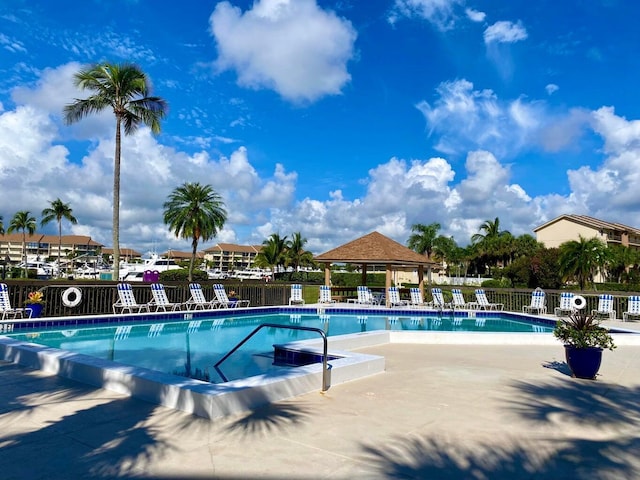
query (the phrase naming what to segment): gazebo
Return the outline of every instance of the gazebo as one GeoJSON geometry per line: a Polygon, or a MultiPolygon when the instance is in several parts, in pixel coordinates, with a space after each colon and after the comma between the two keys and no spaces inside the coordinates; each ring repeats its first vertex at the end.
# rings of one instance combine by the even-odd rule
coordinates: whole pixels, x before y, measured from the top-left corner
{"type": "Polygon", "coordinates": [[[392,271],[401,267],[416,267],[418,271],[418,278],[419,286],[422,290],[424,286],[424,267],[430,268],[434,264],[426,257],[375,231],[366,235],[315,257],[314,260],[325,265],[325,285],[330,285],[331,272],[329,267],[334,263],[343,263],[358,264],[362,266],[363,286],[366,281],[367,265],[385,265],[386,274],[385,291],[391,286],[392,276],[392,271]]]}

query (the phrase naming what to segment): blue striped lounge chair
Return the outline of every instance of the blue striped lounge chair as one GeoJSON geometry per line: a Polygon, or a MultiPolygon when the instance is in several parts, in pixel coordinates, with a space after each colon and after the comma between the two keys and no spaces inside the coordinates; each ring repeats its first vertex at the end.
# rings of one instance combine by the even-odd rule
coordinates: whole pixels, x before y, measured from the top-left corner
{"type": "Polygon", "coordinates": [[[574,296],[574,292],[561,292],[559,306],[554,308],[554,314],[559,317],[568,315],[572,313],[574,309],[572,303],[574,296]]]}
{"type": "Polygon", "coordinates": [[[151,283],[152,299],[148,306],[155,309],[156,312],[161,311],[173,311],[180,310],[184,304],[180,303],[174,303],[169,301],[164,285],[159,283],[151,283]]]}
{"type": "Polygon", "coordinates": [[[640,296],[629,296],[628,298],[627,311],[623,312],[623,321],[627,321],[632,317],[636,317],[640,318],[640,296]]]}
{"type": "Polygon", "coordinates": [[[613,295],[609,294],[600,294],[597,309],[592,310],[592,315],[598,316],[598,317],[602,316],[607,317],[611,320],[616,320],[616,312],[614,309],[614,299],[613,295]]]}
{"type": "Polygon", "coordinates": [[[112,306],[114,314],[118,313],[122,314],[126,312],[131,313],[139,313],[143,311],[150,312],[149,304],[139,304],[136,300],[131,285],[127,283],[119,283],[117,286],[118,299],[112,306]]]}
{"type": "Polygon", "coordinates": [[[489,302],[484,289],[475,289],[476,302],[478,306],[478,309],[485,310],[503,310],[504,305],[500,303],[493,303],[489,302]]]}
{"type": "Polygon", "coordinates": [[[3,283],[0,283],[0,320],[24,318],[26,313],[26,317],[31,317],[32,310],[23,308],[16,308],[11,306],[7,284],[3,283]]]}
{"type": "Polygon", "coordinates": [[[327,304],[336,303],[336,301],[332,298],[331,291],[331,287],[326,285],[321,285],[319,291],[319,296],[318,303],[323,304],[327,304]]]}
{"type": "Polygon", "coordinates": [[[305,303],[303,296],[303,292],[302,285],[298,284],[291,284],[291,292],[289,301],[289,305],[297,304],[300,305],[304,305],[305,303]]]}
{"type": "Polygon", "coordinates": [[[546,295],[544,291],[538,288],[532,292],[531,300],[530,305],[523,306],[523,313],[544,314],[546,313],[546,295]]]}
{"type": "Polygon", "coordinates": [[[462,289],[454,288],[451,290],[452,296],[452,306],[455,310],[456,308],[461,309],[473,309],[477,307],[477,304],[474,302],[467,302],[461,290],[462,289]]]}
{"type": "Polygon", "coordinates": [[[452,308],[451,303],[445,302],[443,294],[442,289],[438,287],[431,288],[431,290],[433,301],[433,307],[440,309],[448,308],[452,308]]]}
{"type": "Polygon", "coordinates": [[[248,307],[250,302],[249,300],[230,300],[227,295],[225,288],[222,284],[213,284],[214,292],[218,301],[220,308],[229,308],[248,307]]]}
{"type": "Polygon", "coordinates": [[[410,307],[427,307],[432,305],[424,302],[422,291],[420,288],[414,287],[410,287],[410,307]]]}
{"type": "Polygon", "coordinates": [[[186,308],[189,310],[196,310],[215,309],[218,305],[217,299],[207,300],[203,290],[201,284],[197,283],[190,283],[189,286],[191,297],[185,304],[186,308]]]}
{"type": "Polygon", "coordinates": [[[409,301],[401,299],[398,287],[393,286],[388,288],[388,294],[389,306],[409,306],[409,301]]]}

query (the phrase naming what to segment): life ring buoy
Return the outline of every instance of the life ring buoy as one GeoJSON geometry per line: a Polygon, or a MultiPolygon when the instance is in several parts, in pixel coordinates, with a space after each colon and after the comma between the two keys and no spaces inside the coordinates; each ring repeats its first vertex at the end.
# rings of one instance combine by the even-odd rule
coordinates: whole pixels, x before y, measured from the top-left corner
{"type": "Polygon", "coordinates": [[[80,289],[76,287],[70,287],[63,291],[62,296],[62,302],[64,306],[69,307],[76,307],[81,303],[82,299],[82,294],[80,289]],[[73,299],[70,298],[73,296],[73,299]]]}
{"type": "Polygon", "coordinates": [[[571,307],[577,310],[580,310],[586,307],[586,300],[583,296],[577,295],[571,299],[571,307]]]}

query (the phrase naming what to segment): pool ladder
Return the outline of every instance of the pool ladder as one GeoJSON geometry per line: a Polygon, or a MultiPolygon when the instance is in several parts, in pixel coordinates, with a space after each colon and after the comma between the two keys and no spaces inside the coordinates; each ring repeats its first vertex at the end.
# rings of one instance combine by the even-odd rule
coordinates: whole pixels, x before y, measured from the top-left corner
{"type": "Polygon", "coordinates": [[[322,337],[323,341],[322,384],[322,390],[323,392],[328,390],[330,385],[329,374],[329,369],[327,357],[328,351],[328,342],[326,334],[322,329],[313,327],[308,327],[296,325],[285,325],[269,323],[263,323],[257,327],[240,342],[219,360],[214,366],[215,369],[225,382],[228,381],[218,366],[234,353],[252,337],[259,331],[264,328],[281,328],[293,330],[300,330],[316,332],[322,337]]]}

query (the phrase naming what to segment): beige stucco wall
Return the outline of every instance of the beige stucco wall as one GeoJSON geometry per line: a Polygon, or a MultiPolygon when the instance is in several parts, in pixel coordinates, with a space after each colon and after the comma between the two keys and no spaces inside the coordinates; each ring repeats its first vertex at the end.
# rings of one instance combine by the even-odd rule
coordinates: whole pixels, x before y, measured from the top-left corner
{"type": "Polygon", "coordinates": [[[580,235],[587,239],[596,237],[606,243],[607,239],[606,234],[600,234],[598,230],[594,228],[585,226],[563,219],[562,219],[546,227],[537,231],[536,236],[538,242],[542,242],[547,248],[552,248],[559,247],[562,243],[573,240],[578,240],[580,235]]]}

